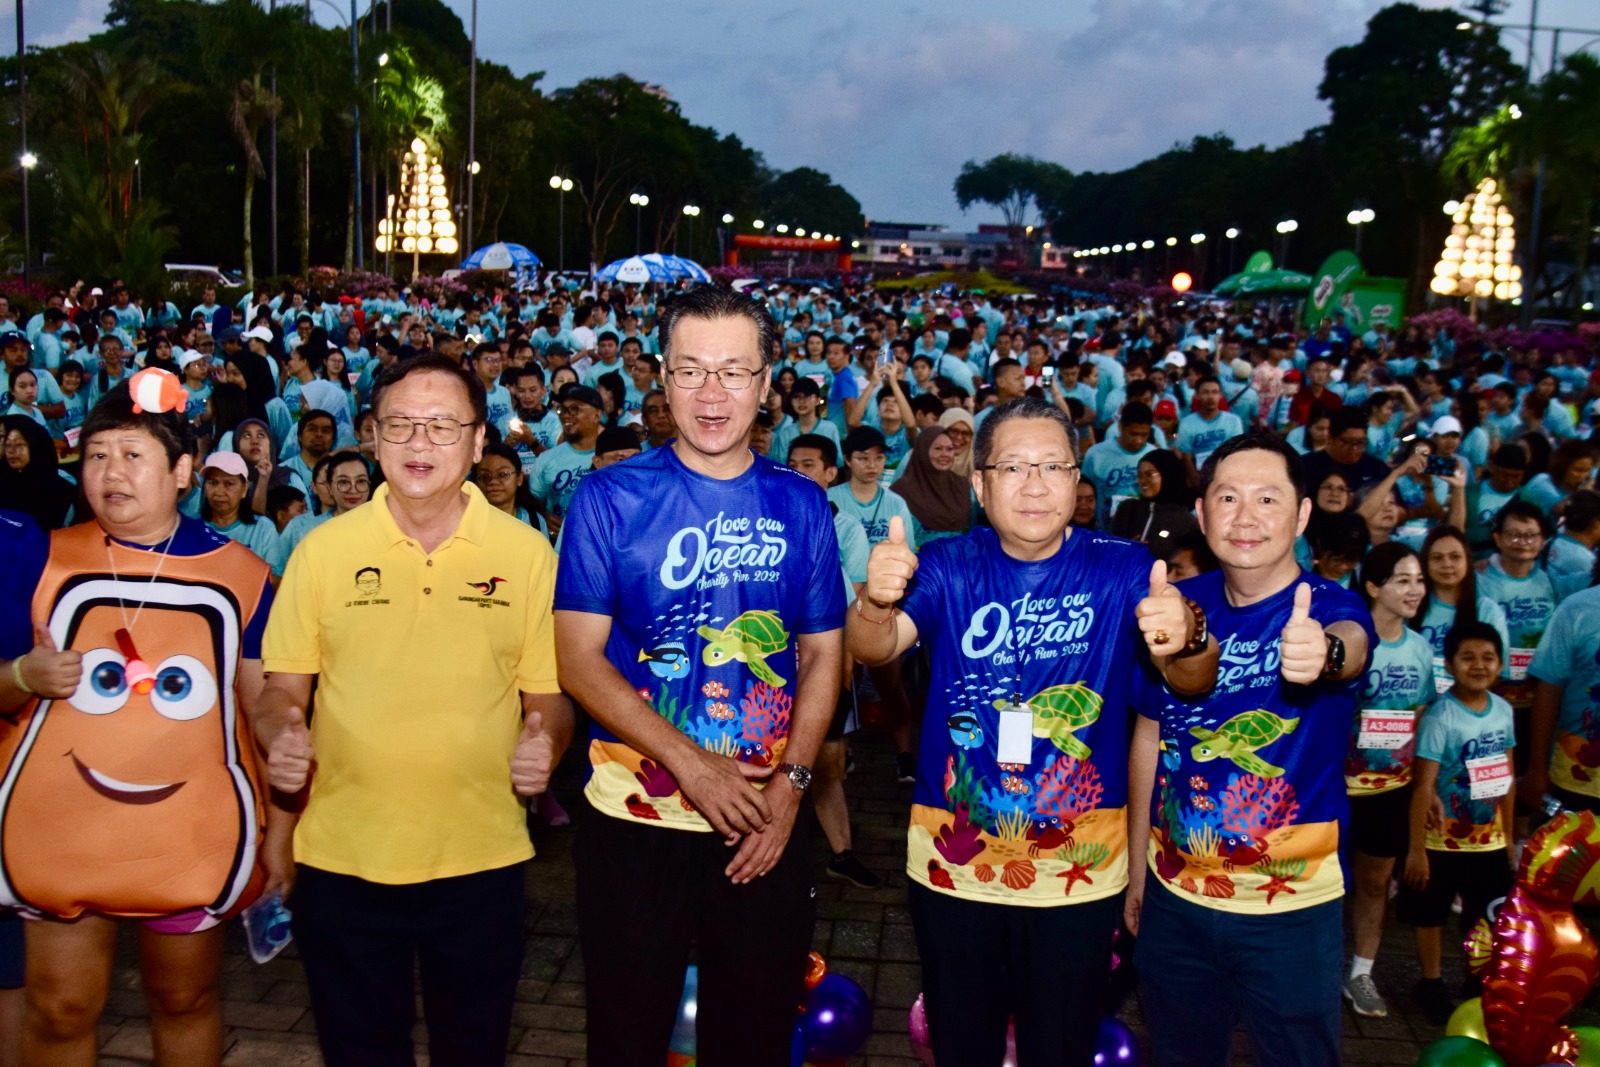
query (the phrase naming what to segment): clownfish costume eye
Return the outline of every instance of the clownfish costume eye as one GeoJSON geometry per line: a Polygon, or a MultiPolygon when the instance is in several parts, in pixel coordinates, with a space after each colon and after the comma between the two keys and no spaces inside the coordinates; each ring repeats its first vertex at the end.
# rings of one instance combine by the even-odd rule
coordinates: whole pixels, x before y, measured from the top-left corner
{"type": "Polygon", "coordinates": [[[77,710],[92,715],[106,715],[120,710],[126,703],[131,692],[126,677],[125,660],[119,652],[108,648],[97,648],[84,653],[82,659],[82,672],[78,687],[68,702],[77,710]]]}
{"type": "Polygon", "coordinates": [[[152,706],[162,716],[175,721],[189,721],[199,718],[216,706],[218,690],[212,674],[195,658],[187,655],[177,655],[164,660],[156,669],[156,680],[150,695],[152,706]]]}

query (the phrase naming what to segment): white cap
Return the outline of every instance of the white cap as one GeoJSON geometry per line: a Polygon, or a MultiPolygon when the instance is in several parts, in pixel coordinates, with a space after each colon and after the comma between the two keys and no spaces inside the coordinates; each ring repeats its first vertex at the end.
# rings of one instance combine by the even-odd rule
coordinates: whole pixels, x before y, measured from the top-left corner
{"type": "Polygon", "coordinates": [[[1462,434],[1463,428],[1459,419],[1454,416],[1447,415],[1439,418],[1433,423],[1430,434],[1434,436],[1439,436],[1447,434],[1462,434]]]}
{"type": "Polygon", "coordinates": [[[273,334],[270,328],[264,325],[258,325],[245,332],[242,336],[246,339],[258,339],[266,343],[270,343],[273,338],[273,334]]]}
{"type": "Polygon", "coordinates": [[[1231,369],[1235,381],[1242,382],[1249,381],[1252,375],[1253,369],[1248,361],[1242,358],[1232,360],[1231,369]]]}
{"type": "Polygon", "coordinates": [[[100,295],[104,295],[104,290],[99,287],[93,287],[90,291],[90,295],[98,296],[100,295]]]}
{"type": "Polygon", "coordinates": [[[1169,366],[1173,366],[1179,368],[1185,368],[1188,362],[1187,358],[1182,353],[1174,352],[1165,357],[1163,364],[1169,366]]]}
{"type": "Polygon", "coordinates": [[[1213,350],[1213,344],[1208,338],[1201,337],[1195,338],[1185,342],[1185,348],[1209,351],[1213,350]]]}
{"type": "Polygon", "coordinates": [[[195,349],[180,349],[176,351],[175,360],[180,369],[184,369],[197,360],[209,358],[207,354],[195,349]]]}

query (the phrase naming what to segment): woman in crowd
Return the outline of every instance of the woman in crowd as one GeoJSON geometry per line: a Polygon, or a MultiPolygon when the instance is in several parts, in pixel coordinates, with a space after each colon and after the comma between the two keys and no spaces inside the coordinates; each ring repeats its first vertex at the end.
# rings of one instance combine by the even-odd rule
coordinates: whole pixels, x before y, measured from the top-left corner
{"type": "Polygon", "coordinates": [[[59,529],[67,524],[77,494],[75,487],[60,474],[54,441],[45,427],[27,416],[7,415],[0,422],[3,427],[3,463],[0,467],[0,508],[30,515],[44,531],[59,529]]]}
{"type": "Polygon", "coordinates": [[[972,446],[975,435],[973,415],[961,407],[946,409],[939,419],[939,425],[944,428],[954,444],[956,449],[951,469],[964,478],[970,478],[973,467],[972,446]]]}
{"type": "Polygon", "coordinates": [[[281,579],[286,561],[286,555],[274,524],[256,513],[249,499],[249,468],[243,456],[234,452],[215,452],[207,459],[202,469],[204,495],[200,517],[219,533],[244,545],[268,564],[275,579],[281,579]]]}
{"type": "Polygon", "coordinates": [[[526,488],[526,481],[519,456],[515,450],[507,445],[497,443],[485,445],[482,458],[473,467],[473,480],[490,504],[526,524],[535,526],[548,537],[548,528],[536,502],[526,488]]]}
{"type": "Polygon", "coordinates": [[[1574,492],[1588,485],[1595,468],[1595,447],[1584,440],[1571,440],[1563,442],[1550,453],[1544,473],[1536,474],[1523,489],[1522,497],[1550,514],[1556,513],[1559,506],[1574,492]]]}
{"type": "Polygon", "coordinates": [[[971,482],[952,470],[957,450],[955,442],[943,428],[931,428],[922,432],[890,490],[904,498],[912,516],[912,530],[914,542],[923,546],[933,540],[965,534],[972,526],[971,482]]]}
{"type": "Polygon", "coordinates": [[[1189,490],[1183,462],[1175,453],[1157,449],[1140,458],[1135,478],[1140,492],[1140,499],[1125,501],[1112,517],[1111,533],[1145,543],[1159,556],[1165,546],[1199,529],[1194,514],[1194,494],[1189,490]]]}
{"type": "Polygon", "coordinates": [[[1488,623],[1500,633],[1503,648],[1511,648],[1505,614],[1500,604],[1479,592],[1470,549],[1465,534],[1455,525],[1440,525],[1428,534],[1419,553],[1422,561],[1427,594],[1423,610],[1411,620],[1411,626],[1422,634],[1432,649],[1435,678],[1449,684],[1444,652],[1446,639],[1451,628],[1464,622],[1477,621],[1488,623]]]}

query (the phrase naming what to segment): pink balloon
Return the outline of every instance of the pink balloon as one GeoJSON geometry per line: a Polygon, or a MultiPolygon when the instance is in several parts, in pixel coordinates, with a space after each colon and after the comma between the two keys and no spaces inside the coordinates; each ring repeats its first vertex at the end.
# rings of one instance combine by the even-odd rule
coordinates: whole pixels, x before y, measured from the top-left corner
{"type": "Polygon", "coordinates": [[[908,1025],[908,1030],[913,1052],[923,1067],[936,1067],[930,1041],[924,996],[920,993],[910,1010],[908,1025]]]}

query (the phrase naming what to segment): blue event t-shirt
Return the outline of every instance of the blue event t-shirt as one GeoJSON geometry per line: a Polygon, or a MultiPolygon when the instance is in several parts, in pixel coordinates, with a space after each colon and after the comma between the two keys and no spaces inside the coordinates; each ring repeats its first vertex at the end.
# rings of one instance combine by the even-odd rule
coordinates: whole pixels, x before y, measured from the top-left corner
{"type": "Polygon", "coordinates": [[[1031,563],[1006,556],[993,529],[980,528],[967,535],[939,540],[922,550],[914,584],[901,605],[930,653],[932,668],[908,838],[907,876],[918,884],[966,899],[1001,904],[1056,906],[1101,899],[1127,887],[1126,812],[1130,693],[1141,641],[1133,610],[1148,592],[1151,556],[1142,545],[1087,529],[1073,529],[1055,556],[1031,563]],[[1028,752],[1027,761],[1000,762],[1002,730],[1018,731],[1016,755],[1028,752]],[[1013,695],[1027,710],[1018,727],[1001,723],[1013,695]]]}
{"type": "MultiPolygon", "coordinates": [[[[775,766],[787,744],[798,669],[796,635],[832,631],[844,625],[844,602],[834,518],[822,491],[804,475],[759,457],[736,479],[716,480],[686,468],[672,448],[660,448],[592,473],[579,486],[565,520],[554,608],[611,616],[606,657],[658,714],[705,749],[745,762],[775,766]]],[[[710,826],[690,805],[669,772],[590,719],[586,797],[603,814],[685,830],[710,831],[710,826]]]]}
{"type": "Polygon", "coordinates": [[[1237,609],[1227,600],[1222,571],[1213,571],[1178,583],[1178,588],[1206,612],[1210,634],[1222,647],[1214,690],[1190,701],[1148,681],[1137,706],[1160,725],[1160,753],[1152,795],[1149,869],[1166,889],[1199,906],[1237,913],[1264,914],[1305,908],[1341,897],[1345,886],[1339,851],[1341,828],[1348,814],[1343,760],[1365,670],[1350,681],[1303,686],[1285,682],[1280,671],[1279,642],[1300,583],[1312,587],[1311,617],[1322,625],[1354,620],[1366,631],[1369,651],[1378,644],[1370,616],[1359,596],[1308,572],[1273,596],[1237,609]]]}
{"type": "Polygon", "coordinates": [[[1378,794],[1409,786],[1414,756],[1417,720],[1436,696],[1431,645],[1418,632],[1406,627],[1397,642],[1379,641],[1375,647],[1362,690],[1357,717],[1352,727],[1345,767],[1346,789],[1351,796],[1378,794]]]}
{"type": "Polygon", "coordinates": [[[33,594],[48,560],[49,539],[29,515],[0,509],[0,553],[8,562],[0,571],[0,658],[15,660],[29,652],[35,643],[31,609],[33,594]]]}

